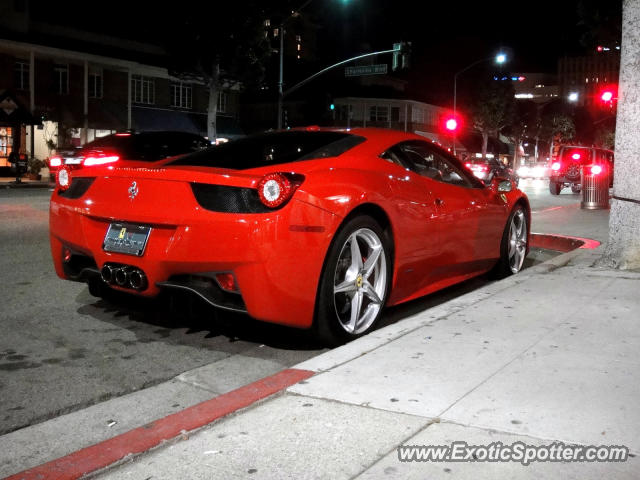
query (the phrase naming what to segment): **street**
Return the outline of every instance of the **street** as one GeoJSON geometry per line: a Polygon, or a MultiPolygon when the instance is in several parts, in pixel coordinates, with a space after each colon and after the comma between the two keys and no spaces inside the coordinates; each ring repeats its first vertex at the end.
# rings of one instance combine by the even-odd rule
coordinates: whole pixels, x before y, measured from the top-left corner
{"type": "MultiPolygon", "coordinates": [[[[114,398],[160,384],[199,367],[215,364],[215,378],[209,386],[209,392],[222,393],[252,382],[313,357],[325,350],[301,331],[254,321],[244,316],[225,313],[210,318],[188,314],[187,304],[171,312],[166,304],[119,297],[110,302],[91,297],[85,284],[62,281],[56,276],[51,262],[48,239],[48,211],[49,189],[5,189],[0,192],[0,266],[4,289],[2,313],[3,334],[0,343],[0,388],[2,392],[3,415],[0,421],[0,435],[114,398]]],[[[555,197],[549,194],[546,182],[523,180],[520,185],[529,196],[533,214],[532,231],[580,236],[582,226],[589,226],[589,218],[608,214],[604,211],[585,212],[579,210],[580,197],[567,191],[555,197]]],[[[487,284],[489,280],[484,276],[386,311],[380,326],[389,325],[487,284]]],[[[151,420],[202,400],[185,393],[185,397],[146,406],[144,416],[151,420]]],[[[555,252],[533,249],[525,266],[537,264],[554,256],[555,252]]]]}

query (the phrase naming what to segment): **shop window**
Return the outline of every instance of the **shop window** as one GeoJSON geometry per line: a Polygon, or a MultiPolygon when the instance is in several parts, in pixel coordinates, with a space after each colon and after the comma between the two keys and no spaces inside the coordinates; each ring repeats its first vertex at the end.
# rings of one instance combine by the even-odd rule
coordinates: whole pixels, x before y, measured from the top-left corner
{"type": "Polygon", "coordinates": [[[12,141],[13,143],[12,134],[12,129],[9,127],[0,127],[0,167],[10,166],[7,159],[12,150],[12,141]]]}

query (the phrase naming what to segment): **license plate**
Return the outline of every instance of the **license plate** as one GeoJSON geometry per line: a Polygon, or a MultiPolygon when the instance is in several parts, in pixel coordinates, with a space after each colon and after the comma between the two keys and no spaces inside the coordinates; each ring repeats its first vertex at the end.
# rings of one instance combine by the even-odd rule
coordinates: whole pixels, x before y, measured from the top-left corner
{"type": "Polygon", "coordinates": [[[104,239],[103,246],[104,251],[121,253],[130,255],[143,256],[151,228],[152,227],[125,223],[111,223],[104,239]]]}

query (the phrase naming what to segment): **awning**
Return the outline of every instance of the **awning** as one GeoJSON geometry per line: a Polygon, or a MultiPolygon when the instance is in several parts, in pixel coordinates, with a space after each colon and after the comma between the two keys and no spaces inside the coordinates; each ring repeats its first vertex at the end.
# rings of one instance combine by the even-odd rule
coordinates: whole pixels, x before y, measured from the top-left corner
{"type": "MultiPolygon", "coordinates": [[[[482,135],[478,133],[468,133],[460,135],[460,141],[465,145],[468,152],[477,153],[482,151],[482,135]]],[[[505,143],[494,137],[489,137],[487,145],[487,153],[492,153],[496,155],[500,154],[509,155],[510,151],[509,144],[505,143]]]]}
{"type": "Polygon", "coordinates": [[[40,120],[35,118],[27,108],[22,105],[15,95],[7,90],[0,91],[0,124],[11,125],[37,125],[41,124],[40,120]]]}
{"type": "MultiPolygon", "coordinates": [[[[451,135],[441,135],[437,133],[432,132],[428,132],[415,130],[414,133],[429,139],[434,142],[447,148],[453,148],[451,135]]],[[[456,150],[461,151],[466,151],[466,147],[462,143],[456,139],[456,150]]]]}
{"type": "MultiPolygon", "coordinates": [[[[137,130],[144,131],[164,131],[171,130],[187,132],[207,136],[207,114],[167,110],[133,106],[132,109],[132,127],[137,130]]],[[[244,134],[233,117],[218,115],[216,119],[217,121],[217,137],[236,138],[244,134]]]]}

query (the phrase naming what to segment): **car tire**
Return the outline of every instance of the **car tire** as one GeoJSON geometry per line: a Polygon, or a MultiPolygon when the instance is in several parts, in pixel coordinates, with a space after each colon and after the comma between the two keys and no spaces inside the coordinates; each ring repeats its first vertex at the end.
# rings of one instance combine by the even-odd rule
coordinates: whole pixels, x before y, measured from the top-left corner
{"type": "Polygon", "coordinates": [[[559,195],[562,189],[562,186],[558,183],[551,180],[550,179],[549,186],[549,190],[552,195],[559,195]]]}
{"type": "Polygon", "coordinates": [[[316,334],[323,343],[333,346],[342,344],[364,335],[373,329],[380,317],[390,289],[392,273],[391,262],[391,242],[388,235],[373,218],[366,216],[358,216],[349,220],[339,229],[332,242],[326,257],[317,294],[315,323],[316,334]]]}
{"type": "Polygon", "coordinates": [[[522,205],[517,205],[512,211],[508,218],[502,238],[500,248],[500,258],[493,271],[494,276],[501,278],[517,273],[522,270],[524,262],[528,249],[528,244],[529,238],[528,233],[529,225],[527,219],[527,213],[525,209],[522,205]]]}

